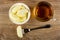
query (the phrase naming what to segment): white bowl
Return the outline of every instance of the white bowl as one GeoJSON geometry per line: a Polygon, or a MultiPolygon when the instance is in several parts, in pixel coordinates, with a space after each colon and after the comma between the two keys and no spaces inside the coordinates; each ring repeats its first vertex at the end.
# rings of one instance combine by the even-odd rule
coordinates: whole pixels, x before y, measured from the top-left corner
{"type": "Polygon", "coordinates": [[[16,24],[23,24],[27,22],[30,18],[30,10],[28,6],[26,4],[22,3],[17,3],[13,5],[12,6],[9,10],[9,17],[12,22],[16,24]],[[16,6],[17,5],[23,5],[25,7],[29,10],[27,19],[25,21],[21,22],[19,22],[13,21],[10,14],[11,14],[11,11],[14,6],[16,6]]]}

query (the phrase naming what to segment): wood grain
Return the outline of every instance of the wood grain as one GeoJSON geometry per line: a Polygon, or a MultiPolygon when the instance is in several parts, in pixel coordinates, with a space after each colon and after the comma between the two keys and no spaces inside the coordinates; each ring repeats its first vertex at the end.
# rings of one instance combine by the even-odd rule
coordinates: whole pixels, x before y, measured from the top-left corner
{"type": "Polygon", "coordinates": [[[60,40],[60,0],[0,0],[0,40],[60,40]],[[51,3],[51,4],[53,8],[54,13],[54,17],[56,20],[55,22],[52,18],[50,21],[46,22],[42,22],[35,20],[37,19],[30,18],[30,19],[27,23],[22,25],[23,28],[33,28],[43,26],[41,25],[51,24],[51,28],[47,29],[41,29],[35,30],[25,34],[23,38],[22,39],[18,38],[17,34],[16,33],[16,27],[19,26],[11,22],[8,15],[9,11],[9,9],[13,4],[22,2],[26,4],[30,7],[31,11],[31,15],[32,13],[32,9],[33,11],[34,6],[36,6],[38,2],[42,2],[40,1],[46,1],[50,3],[51,3]]]}

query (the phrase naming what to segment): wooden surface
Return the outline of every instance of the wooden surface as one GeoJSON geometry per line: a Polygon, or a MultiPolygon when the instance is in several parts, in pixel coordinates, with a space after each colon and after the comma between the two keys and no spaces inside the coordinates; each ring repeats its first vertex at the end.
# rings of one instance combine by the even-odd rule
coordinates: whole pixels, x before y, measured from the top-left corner
{"type": "MultiPolygon", "coordinates": [[[[0,40],[60,40],[60,0],[0,0],[0,40]],[[50,21],[46,22],[41,22],[36,20],[32,18],[30,18],[30,20],[25,24],[21,26],[24,28],[33,28],[43,26],[41,25],[51,24],[51,28],[45,29],[41,29],[35,30],[25,34],[23,38],[21,39],[17,36],[16,31],[16,27],[19,26],[15,24],[10,21],[8,14],[9,9],[14,3],[18,3],[22,2],[26,4],[30,7],[31,11],[32,12],[33,7],[36,6],[37,3],[41,1],[46,1],[52,4],[52,5],[54,12],[54,18],[56,18],[56,20],[55,22],[52,18],[50,21]]],[[[32,13],[31,13],[31,14],[32,14],[32,13]]]]}

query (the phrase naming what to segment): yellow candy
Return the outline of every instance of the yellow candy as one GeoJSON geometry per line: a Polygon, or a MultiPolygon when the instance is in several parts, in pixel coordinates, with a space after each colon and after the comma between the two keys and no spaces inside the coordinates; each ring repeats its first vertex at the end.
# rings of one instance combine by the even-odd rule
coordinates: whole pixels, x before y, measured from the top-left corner
{"type": "Polygon", "coordinates": [[[17,22],[22,22],[26,20],[26,17],[22,18],[20,18],[15,21],[17,22]]]}
{"type": "Polygon", "coordinates": [[[12,13],[16,13],[20,8],[19,4],[18,6],[14,6],[12,10],[12,13]]]}
{"type": "Polygon", "coordinates": [[[20,10],[17,12],[17,16],[21,17],[25,17],[27,15],[25,14],[29,12],[25,9],[24,10],[20,10]]]}

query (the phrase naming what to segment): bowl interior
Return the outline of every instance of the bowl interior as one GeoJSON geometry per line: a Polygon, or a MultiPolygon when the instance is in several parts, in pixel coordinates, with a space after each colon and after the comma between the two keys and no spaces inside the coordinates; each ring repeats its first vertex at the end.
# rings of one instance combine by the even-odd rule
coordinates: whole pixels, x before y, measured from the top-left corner
{"type": "Polygon", "coordinates": [[[9,10],[9,17],[12,22],[16,24],[23,24],[27,22],[30,18],[30,10],[28,6],[26,4],[22,3],[17,3],[13,5],[12,6],[9,10]],[[28,13],[27,19],[26,20],[22,22],[18,22],[14,21],[11,17],[11,11],[14,6],[18,6],[16,5],[22,5],[29,10],[28,13]]]}

